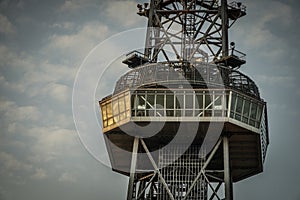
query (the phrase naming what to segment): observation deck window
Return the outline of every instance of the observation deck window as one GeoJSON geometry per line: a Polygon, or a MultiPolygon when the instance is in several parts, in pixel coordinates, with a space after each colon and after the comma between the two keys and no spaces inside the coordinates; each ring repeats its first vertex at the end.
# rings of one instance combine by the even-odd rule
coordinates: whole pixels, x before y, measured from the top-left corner
{"type": "Polygon", "coordinates": [[[130,103],[129,92],[126,92],[107,100],[102,103],[101,102],[102,117],[103,127],[105,128],[113,125],[123,121],[129,118],[130,118],[130,103]]]}
{"type": "Polygon", "coordinates": [[[237,120],[247,124],[256,128],[260,128],[261,117],[263,108],[263,104],[261,102],[257,101],[254,100],[242,95],[232,92],[231,100],[231,104],[230,117],[237,120]]]}
{"type": "Polygon", "coordinates": [[[227,110],[228,92],[224,91],[212,91],[212,92],[200,90],[190,91],[179,90],[171,91],[167,91],[137,90],[132,93],[131,99],[131,103],[132,117],[147,117],[151,116],[158,117],[227,117],[227,110]]]}
{"type": "Polygon", "coordinates": [[[165,89],[159,90],[157,88],[153,90],[149,89],[129,91],[128,90],[101,101],[102,118],[103,126],[107,130],[117,126],[119,126],[131,120],[136,121],[144,121],[155,120],[159,121],[163,119],[170,121],[174,120],[176,121],[184,120],[180,117],[187,117],[185,120],[199,121],[199,118],[210,121],[212,117],[216,117],[216,120],[226,120],[225,118],[230,118],[236,120],[253,127],[259,129],[261,125],[261,121],[264,108],[264,103],[261,101],[232,90],[210,90],[196,89],[190,90],[186,89],[164,90],[165,89]],[[230,103],[229,116],[228,113],[228,109],[230,103]]]}

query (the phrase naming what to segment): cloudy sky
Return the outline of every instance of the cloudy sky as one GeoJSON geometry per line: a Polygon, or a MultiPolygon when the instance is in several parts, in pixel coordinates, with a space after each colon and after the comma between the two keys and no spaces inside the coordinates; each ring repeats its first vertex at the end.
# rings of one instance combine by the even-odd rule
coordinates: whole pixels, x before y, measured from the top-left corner
{"type": "MultiPolygon", "coordinates": [[[[125,199],[128,179],[113,172],[94,158],[82,144],[75,128],[72,111],[72,93],[74,80],[83,60],[94,47],[112,35],[138,27],[145,27],[145,19],[136,16],[136,1],[62,0],[45,1],[29,0],[0,0],[0,200],[32,200],[36,199],[53,200],[92,200],[125,199]]],[[[241,70],[254,79],[260,88],[262,96],[268,103],[270,134],[270,142],[264,172],[234,185],[234,194],[236,199],[251,200],[255,199],[292,200],[300,200],[300,186],[299,181],[300,157],[299,109],[300,95],[299,82],[300,68],[299,64],[300,48],[300,3],[296,0],[242,0],[247,6],[247,15],[236,24],[231,32],[231,39],[236,42],[236,48],[247,53],[247,63],[241,70]]],[[[113,84],[107,84],[112,90],[113,84]]]]}

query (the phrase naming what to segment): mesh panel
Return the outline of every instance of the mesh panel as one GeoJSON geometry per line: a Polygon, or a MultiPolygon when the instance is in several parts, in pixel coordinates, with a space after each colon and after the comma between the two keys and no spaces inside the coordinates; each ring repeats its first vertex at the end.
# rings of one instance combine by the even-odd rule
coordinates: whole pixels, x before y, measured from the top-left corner
{"type": "MultiPolygon", "coordinates": [[[[175,199],[178,200],[184,199],[186,195],[188,200],[207,200],[207,183],[205,180],[203,175],[199,178],[191,191],[187,196],[187,191],[190,187],[200,172],[205,160],[200,158],[199,147],[193,146],[188,149],[183,156],[182,156],[174,162],[172,163],[173,159],[180,156],[183,147],[179,146],[174,146],[167,149],[161,149],[159,153],[159,167],[168,166],[161,169],[161,173],[164,179],[175,199]]],[[[164,186],[160,181],[158,184],[158,200],[165,200],[170,199],[164,186]]]]}

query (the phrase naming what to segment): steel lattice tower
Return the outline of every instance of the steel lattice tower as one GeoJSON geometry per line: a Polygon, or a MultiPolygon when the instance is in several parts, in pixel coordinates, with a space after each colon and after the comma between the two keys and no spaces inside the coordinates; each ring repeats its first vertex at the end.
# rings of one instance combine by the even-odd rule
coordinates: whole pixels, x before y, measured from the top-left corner
{"type": "Polygon", "coordinates": [[[113,95],[103,98],[100,102],[102,114],[103,130],[109,155],[113,170],[122,174],[129,176],[127,199],[155,199],[159,200],[168,199],[194,200],[198,199],[207,200],[220,199],[233,200],[232,183],[240,181],[263,171],[263,164],[269,142],[267,112],[266,103],[260,96],[258,88],[253,80],[238,70],[240,66],[246,63],[245,54],[236,50],[234,41],[229,43],[228,30],[237,20],[246,15],[246,8],[241,2],[232,2],[228,4],[226,0],[151,0],[150,4],[138,5],[138,15],[146,17],[148,21],[145,48],[143,53],[135,51],[128,53],[123,63],[128,65],[131,70],[125,74],[117,81],[113,95]],[[161,127],[155,135],[151,135],[153,127],[161,127]]]}

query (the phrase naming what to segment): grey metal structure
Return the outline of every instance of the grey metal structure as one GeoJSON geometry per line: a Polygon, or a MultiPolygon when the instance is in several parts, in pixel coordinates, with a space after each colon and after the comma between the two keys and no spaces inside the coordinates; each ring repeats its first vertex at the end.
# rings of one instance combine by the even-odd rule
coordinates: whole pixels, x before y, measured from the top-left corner
{"type": "Polygon", "coordinates": [[[263,164],[269,142],[266,103],[260,96],[258,88],[253,80],[238,70],[241,65],[245,64],[245,54],[235,50],[235,43],[228,43],[228,30],[238,19],[246,14],[246,7],[237,1],[228,4],[226,0],[151,0],[150,4],[138,5],[138,14],[148,18],[148,29],[146,38],[145,51],[142,53],[135,51],[129,53],[123,63],[127,64],[131,70],[119,79],[112,95],[104,98],[99,102],[102,113],[103,130],[113,170],[123,174],[129,176],[127,199],[151,199],[164,200],[169,199],[192,200],[196,199],[205,200],[222,199],[233,200],[232,184],[263,171],[263,164]],[[154,126],[147,126],[150,122],[161,129],[154,135],[150,134],[154,126]],[[206,141],[213,141],[207,145],[206,141]],[[123,151],[130,152],[124,155],[123,151]]]}

